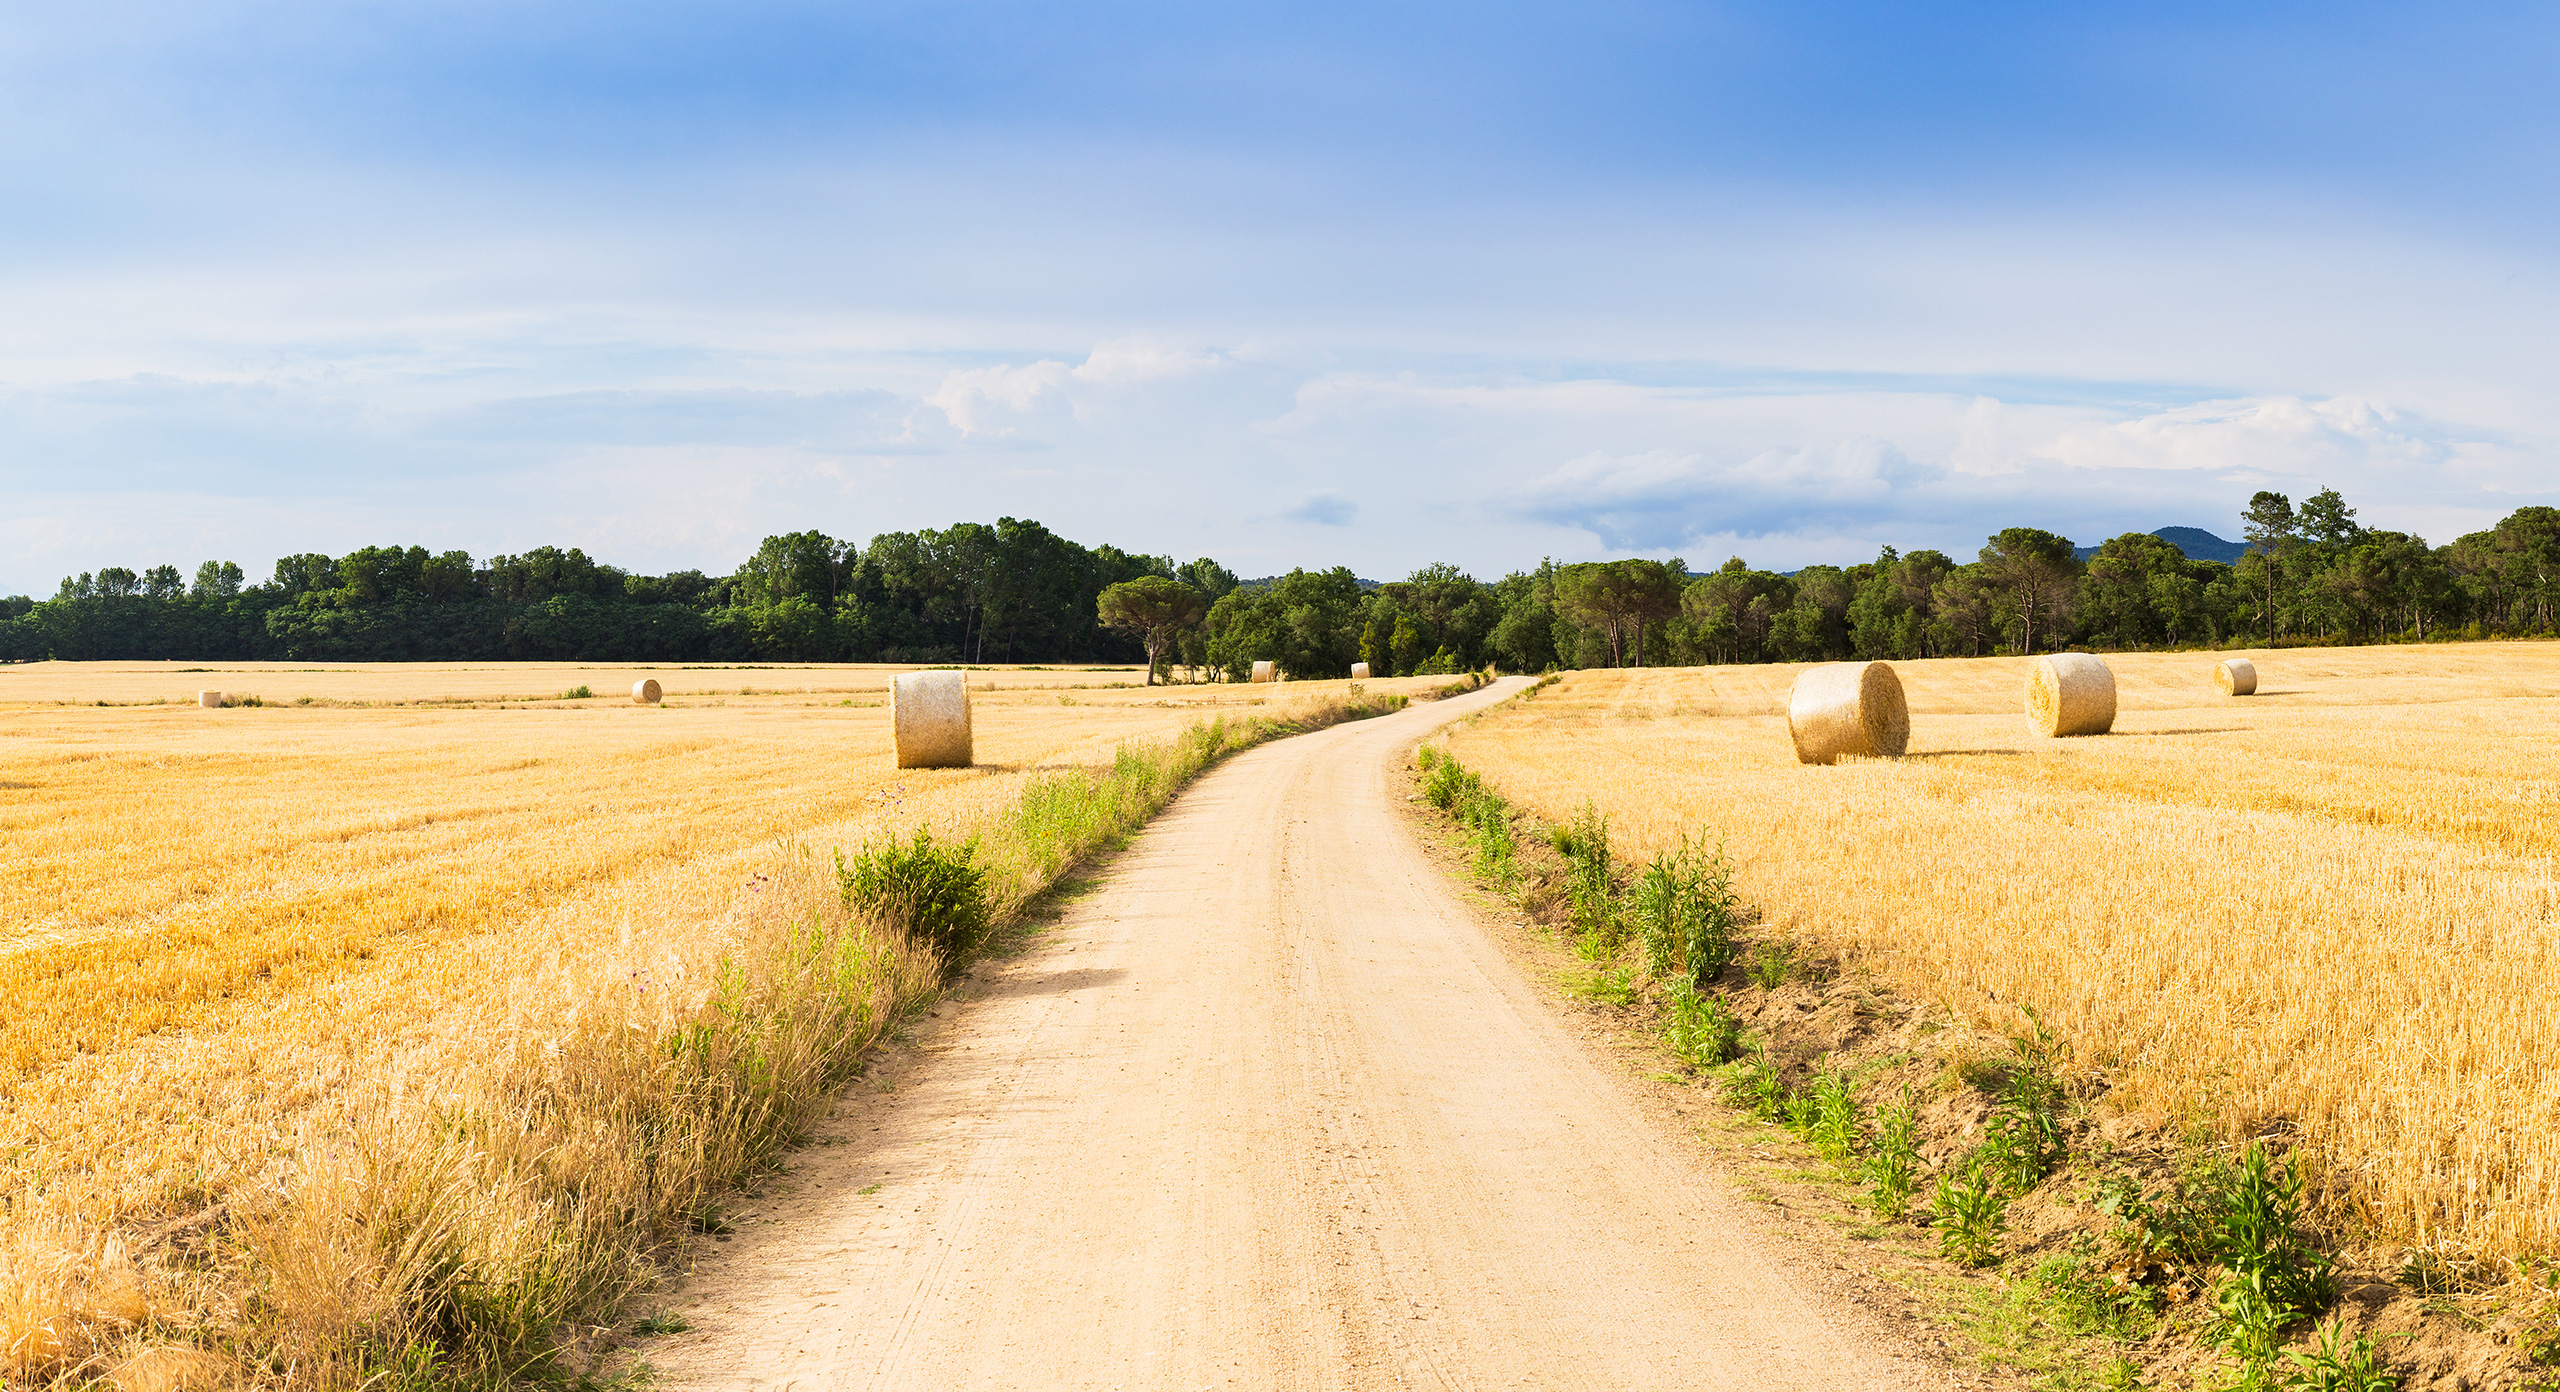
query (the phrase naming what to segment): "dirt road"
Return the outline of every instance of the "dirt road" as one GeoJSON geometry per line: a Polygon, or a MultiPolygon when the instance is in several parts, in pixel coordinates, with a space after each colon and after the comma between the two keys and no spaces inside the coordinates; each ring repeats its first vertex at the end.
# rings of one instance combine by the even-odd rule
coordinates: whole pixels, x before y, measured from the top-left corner
{"type": "Polygon", "coordinates": [[[1037,948],[983,968],[972,1000],[947,1007],[894,1091],[850,1098],[822,1140],[669,1303],[695,1326],[649,1353],[671,1385],[689,1388],[1875,1388],[1942,1385],[1943,1374],[1885,1353],[1763,1241],[1688,1138],[1650,1119],[1491,941],[1472,910],[1414,846],[1402,812],[1402,755],[1419,734],[1517,690],[1500,688],[1261,747],[1202,778],[1037,948]]]}

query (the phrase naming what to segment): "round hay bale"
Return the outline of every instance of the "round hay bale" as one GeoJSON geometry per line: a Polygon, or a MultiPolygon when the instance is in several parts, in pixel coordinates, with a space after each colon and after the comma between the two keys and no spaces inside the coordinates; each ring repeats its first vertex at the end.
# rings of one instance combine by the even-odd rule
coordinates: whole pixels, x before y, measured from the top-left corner
{"type": "Polygon", "coordinates": [[[644,678],[634,683],[632,689],[632,699],[636,704],[649,705],[658,705],[662,698],[662,689],[659,682],[654,679],[644,678]]]}
{"type": "Polygon", "coordinates": [[[2116,685],[2111,671],[2101,659],[2088,653],[2060,653],[2037,658],[2030,665],[2025,688],[2025,711],[2032,725],[2043,735],[2057,737],[2105,734],[2110,731],[2117,707],[2116,685]]]}
{"type": "Polygon", "coordinates": [[[2216,683],[2225,695],[2234,697],[2253,695],[2257,687],[2257,677],[2253,663],[2246,659],[2233,658],[2220,662],[2215,669],[2216,683]]]}
{"type": "Polygon", "coordinates": [[[1799,674],[1790,695],[1787,726],[1800,762],[1829,765],[1844,756],[1897,757],[1906,751],[1909,735],[1908,709],[1902,686],[1892,668],[1881,662],[1849,663],[1814,666],[1799,674]]]}
{"type": "Polygon", "coordinates": [[[216,690],[202,690],[197,693],[197,700],[201,709],[219,709],[223,707],[225,697],[223,692],[216,690]]]}
{"type": "Polygon", "coordinates": [[[1350,673],[1350,679],[1354,681],[1364,681],[1369,679],[1371,671],[1370,664],[1363,662],[1351,664],[1350,673]]]}
{"type": "Polygon", "coordinates": [[[898,768],[967,767],[973,762],[971,707],[964,674],[956,671],[928,671],[896,675],[891,682],[892,723],[898,768]]]}
{"type": "Polygon", "coordinates": [[[1255,683],[1265,683],[1278,681],[1278,675],[1276,665],[1272,660],[1254,661],[1251,680],[1255,683]]]}

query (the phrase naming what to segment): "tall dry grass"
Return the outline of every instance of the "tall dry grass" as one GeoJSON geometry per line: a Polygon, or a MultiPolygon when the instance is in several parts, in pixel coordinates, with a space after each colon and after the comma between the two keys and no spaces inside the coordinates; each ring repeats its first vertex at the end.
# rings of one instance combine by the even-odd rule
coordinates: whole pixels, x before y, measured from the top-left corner
{"type": "Polygon", "coordinates": [[[1730,845],[1743,893],[1767,909],[1770,929],[1860,956],[1906,991],[2003,1028],[2031,1005],[2114,1080],[2114,1105],[2153,1112],[2228,1138],[2279,1119],[2294,1123],[2346,1181],[2338,1199],[2372,1237],[2515,1260],[2560,1251],[2560,893],[2552,868],[2560,842],[2560,648],[2486,644],[2438,648],[2261,653],[2261,694],[2238,702],[2216,691],[2209,656],[2113,656],[2124,701],[2113,736],[2057,742],[2030,734],[2021,712],[2018,661],[1897,663],[1914,715],[1909,757],[1824,768],[1797,764],[1783,722],[1790,667],[1583,673],[1450,734],[1450,749],[1513,800],[1560,821],[1590,802],[1607,815],[1619,853],[1635,861],[1703,830],[1730,845]]]}
{"type": "Polygon", "coordinates": [[[890,767],[884,711],[782,699],[665,711],[407,712],[259,709],[212,712],[93,710],[0,713],[0,830],[30,853],[6,866],[0,969],[26,1009],[9,1015],[0,1100],[0,1193],[11,1195],[0,1256],[0,1381],[167,1380],[218,1351],[224,1376],[294,1386],[487,1381],[561,1356],[562,1332],[645,1280],[658,1247],[796,1131],[876,1032],[935,986],[939,965],[893,931],[849,914],[808,845],[851,844],[920,824],[957,838],[982,831],[1000,908],[1014,908],[1096,843],[1129,829],[1196,769],[1235,744],[1347,713],[1338,691],[1207,722],[1164,692],[1114,706],[999,694],[981,701],[981,768],[902,772],[890,767]]]}

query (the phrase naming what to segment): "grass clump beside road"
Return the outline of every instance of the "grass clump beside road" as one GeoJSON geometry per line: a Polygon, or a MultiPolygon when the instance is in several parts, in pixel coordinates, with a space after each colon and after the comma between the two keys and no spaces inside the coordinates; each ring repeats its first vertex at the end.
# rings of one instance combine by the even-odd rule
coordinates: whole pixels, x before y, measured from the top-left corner
{"type": "Polygon", "coordinates": [[[1107,766],[1034,775],[1011,804],[957,838],[919,827],[825,858],[790,848],[749,880],[735,940],[705,972],[593,980],[571,1017],[489,1039],[467,1075],[381,1081],[338,1143],[297,1148],[269,1184],[223,1193],[184,1238],[142,1263],[123,1240],[13,1227],[0,1268],[0,1385],[77,1386],[177,1374],[236,1385],[402,1389],[590,1386],[615,1366],[617,1311],[658,1277],[658,1260],[691,1233],[719,1230],[722,1193],[778,1162],[883,1035],[937,994],[956,961],[1087,856],[1123,841],[1188,781],[1226,755],[1261,742],[1403,707],[1403,695],[1318,698],[1195,723],[1170,739],[1127,743],[1107,766]]]}

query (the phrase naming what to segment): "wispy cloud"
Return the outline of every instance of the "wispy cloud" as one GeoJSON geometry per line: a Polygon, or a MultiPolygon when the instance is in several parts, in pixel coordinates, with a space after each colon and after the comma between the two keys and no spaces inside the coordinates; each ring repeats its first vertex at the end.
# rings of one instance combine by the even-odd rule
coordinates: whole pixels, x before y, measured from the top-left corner
{"type": "Polygon", "coordinates": [[[1323,491],[1309,495],[1299,503],[1282,514],[1285,519],[1333,527],[1348,526],[1357,514],[1357,504],[1341,492],[1323,491]]]}

